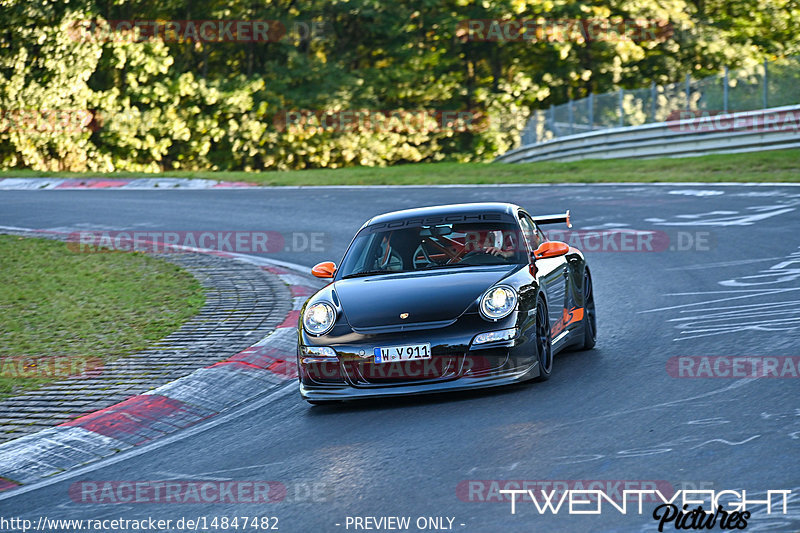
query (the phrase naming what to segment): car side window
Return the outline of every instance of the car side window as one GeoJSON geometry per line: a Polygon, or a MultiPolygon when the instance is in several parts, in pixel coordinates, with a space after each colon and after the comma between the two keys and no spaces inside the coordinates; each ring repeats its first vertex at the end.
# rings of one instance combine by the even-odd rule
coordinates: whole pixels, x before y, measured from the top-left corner
{"type": "Polygon", "coordinates": [[[540,240],[540,244],[549,240],[548,239],[547,237],[541,229],[537,226],[536,225],[536,229],[537,235],[538,235],[540,240]]]}
{"type": "Polygon", "coordinates": [[[535,225],[527,215],[521,213],[520,218],[520,225],[525,239],[531,252],[537,249],[543,240],[535,225]]]}

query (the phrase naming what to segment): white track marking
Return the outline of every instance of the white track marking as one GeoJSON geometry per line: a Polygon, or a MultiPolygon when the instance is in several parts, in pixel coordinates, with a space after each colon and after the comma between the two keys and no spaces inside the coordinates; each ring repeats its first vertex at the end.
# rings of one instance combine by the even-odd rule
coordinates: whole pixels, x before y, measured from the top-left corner
{"type": "Polygon", "coordinates": [[[153,451],[162,447],[195,435],[240,417],[264,406],[277,399],[297,390],[297,384],[293,382],[260,399],[255,400],[230,412],[212,417],[208,421],[191,427],[169,436],[124,451],[119,454],[89,465],[37,482],[14,489],[6,493],[0,493],[0,501],[13,498],[20,495],[95,471],[131,458],[153,451]]]}
{"type": "Polygon", "coordinates": [[[757,378],[743,378],[721,388],[690,397],[644,406],[633,409],[625,409],[591,417],[554,425],[547,429],[547,433],[551,429],[560,429],[587,422],[594,422],[598,420],[630,415],[631,413],[642,412],[661,408],[670,407],[697,400],[714,396],[734,390],[757,380],[757,378]]]}
{"type": "MultiPolygon", "coordinates": [[[[663,219],[650,218],[644,220],[663,226],[718,226],[722,227],[731,226],[742,226],[751,225],[759,221],[791,212],[796,209],[793,207],[783,207],[775,206],[773,211],[768,211],[757,214],[744,214],[738,215],[736,211],[732,212],[728,211],[717,211],[692,215],[678,215],[674,218],[681,218],[689,220],[668,222],[663,219]],[[715,218],[705,219],[701,218],[708,215],[720,215],[715,218]]],[[[760,210],[760,208],[752,207],[749,209],[760,210]]]]}
{"type": "MultiPolygon", "coordinates": [[[[220,474],[234,472],[236,471],[249,470],[284,464],[281,460],[278,462],[274,462],[244,466],[213,471],[201,472],[196,473],[192,472],[191,476],[200,476],[198,477],[209,476],[215,474],[220,474]]],[[[176,479],[186,475],[185,473],[167,472],[158,472],[160,473],[172,476],[176,479]]]]}
{"type": "Polygon", "coordinates": [[[703,426],[718,425],[727,424],[731,421],[723,419],[719,417],[715,417],[713,418],[694,420],[685,423],[688,425],[699,425],[703,426]]]}
{"type": "Polygon", "coordinates": [[[693,265],[688,265],[677,267],[672,267],[665,270],[669,271],[676,271],[695,270],[737,266],[768,261],[773,261],[783,259],[782,257],[770,257],[768,258],[749,259],[710,263],[704,263],[693,265]]]}
{"type": "Polygon", "coordinates": [[[693,450],[708,444],[720,442],[729,446],[736,446],[744,444],[753,440],[760,437],[762,435],[755,435],[739,442],[724,440],[726,439],[714,439],[708,440],[689,449],[693,450]]]}
{"type": "Polygon", "coordinates": [[[711,190],[693,189],[681,189],[679,190],[673,190],[668,192],[668,194],[675,195],[679,195],[699,197],[705,197],[716,196],[725,194],[724,191],[711,190]]]}
{"type": "Polygon", "coordinates": [[[769,295],[800,290],[800,286],[795,288],[771,289],[733,291],[716,291],[689,293],[678,293],[668,294],[665,296],[694,295],[699,295],[720,293],[725,294],[738,294],[744,292],[750,292],[755,294],[748,294],[718,299],[682,304],[641,311],[638,313],[648,313],[697,306],[702,306],[710,304],[728,301],[769,295]]]}

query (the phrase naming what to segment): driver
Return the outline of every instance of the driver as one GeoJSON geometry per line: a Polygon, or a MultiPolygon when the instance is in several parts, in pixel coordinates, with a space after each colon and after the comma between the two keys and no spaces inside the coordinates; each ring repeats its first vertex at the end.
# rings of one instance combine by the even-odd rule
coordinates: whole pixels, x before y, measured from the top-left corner
{"type": "Polygon", "coordinates": [[[484,243],[493,243],[489,246],[486,246],[479,251],[481,251],[487,254],[507,258],[511,257],[514,253],[513,248],[513,243],[508,243],[508,246],[504,246],[503,232],[499,230],[487,232],[487,237],[484,243]]]}

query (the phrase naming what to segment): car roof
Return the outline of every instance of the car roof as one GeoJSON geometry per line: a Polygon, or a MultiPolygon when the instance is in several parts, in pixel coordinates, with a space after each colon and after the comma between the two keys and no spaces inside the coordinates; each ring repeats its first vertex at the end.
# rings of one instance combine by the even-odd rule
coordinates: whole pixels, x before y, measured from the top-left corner
{"type": "Polygon", "coordinates": [[[366,222],[364,226],[380,223],[384,223],[407,219],[414,217],[424,217],[455,214],[500,213],[515,216],[520,207],[514,204],[499,202],[478,202],[474,203],[449,204],[394,211],[376,216],[366,222]]]}

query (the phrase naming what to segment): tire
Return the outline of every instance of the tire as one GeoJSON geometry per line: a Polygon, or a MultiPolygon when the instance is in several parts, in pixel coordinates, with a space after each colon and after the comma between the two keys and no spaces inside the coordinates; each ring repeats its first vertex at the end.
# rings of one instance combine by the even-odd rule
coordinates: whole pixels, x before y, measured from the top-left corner
{"type": "Polygon", "coordinates": [[[533,380],[539,382],[548,380],[552,372],[553,359],[550,327],[547,306],[543,299],[539,297],[536,310],[535,342],[536,352],[539,363],[539,376],[533,380]]]}
{"type": "Polygon", "coordinates": [[[585,350],[591,349],[595,346],[596,342],[597,329],[596,324],[596,315],[593,288],[590,273],[585,269],[583,283],[583,295],[584,313],[583,322],[584,336],[582,345],[580,349],[585,350]]]}

